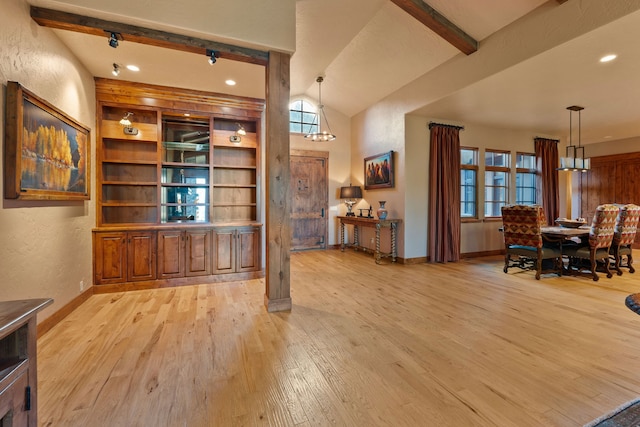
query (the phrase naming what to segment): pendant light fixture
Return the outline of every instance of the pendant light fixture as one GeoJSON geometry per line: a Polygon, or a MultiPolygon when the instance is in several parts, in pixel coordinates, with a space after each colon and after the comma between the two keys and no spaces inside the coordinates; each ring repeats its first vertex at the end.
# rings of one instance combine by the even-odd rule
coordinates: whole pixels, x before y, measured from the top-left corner
{"type": "Polygon", "coordinates": [[[590,168],[590,159],[585,157],[584,148],[581,144],[581,111],[585,108],[578,106],[571,106],[566,109],[570,111],[570,127],[569,144],[566,148],[566,156],[560,158],[560,166],[557,170],[587,172],[590,168]],[[573,146],[572,133],[572,116],[574,112],[578,112],[578,144],[573,146]]]}
{"type": "Polygon", "coordinates": [[[315,80],[318,84],[319,88],[319,94],[318,101],[319,103],[317,112],[314,117],[312,124],[310,125],[309,132],[303,138],[313,141],[331,141],[336,139],[336,135],[332,134],[324,109],[324,105],[322,104],[321,93],[321,85],[324,79],[321,75],[315,80]],[[328,131],[322,131],[322,122],[323,118],[328,131]],[[317,129],[313,133],[314,125],[317,125],[317,129]]]}

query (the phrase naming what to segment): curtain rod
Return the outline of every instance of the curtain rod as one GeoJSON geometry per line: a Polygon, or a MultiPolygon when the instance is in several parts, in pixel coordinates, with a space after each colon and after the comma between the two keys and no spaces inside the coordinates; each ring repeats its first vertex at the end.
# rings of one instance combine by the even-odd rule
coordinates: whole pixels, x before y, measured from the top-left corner
{"type": "Polygon", "coordinates": [[[445,127],[456,128],[462,130],[464,130],[464,126],[460,126],[447,124],[433,122],[429,122],[428,128],[430,129],[434,126],[440,126],[445,127]]]}
{"type": "Polygon", "coordinates": [[[556,142],[557,143],[561,141],[557,139],[548,138],[544,137],[539,137],[537,136],[533,138],[535,139],[533,140],[538,139],[543,139],[556,142]]]}

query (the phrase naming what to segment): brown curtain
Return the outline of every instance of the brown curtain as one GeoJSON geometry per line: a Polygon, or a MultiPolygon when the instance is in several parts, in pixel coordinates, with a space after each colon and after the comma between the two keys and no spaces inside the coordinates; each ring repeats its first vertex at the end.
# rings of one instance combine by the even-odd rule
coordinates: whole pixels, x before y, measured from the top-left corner
{"type": "Polygon", "coordinates": [[[557,140],[541,138],[534,138],[537,169],[537,199],[542,206],[546,216],[547,223],[551,225],[555,223],[555,219],[559,217],[559,199],[558,176],[559,157],[558,154],[557,140]]]}
{"type": "Polygon", "coordinates": [[[428,253],[431,262],[458,262],[460,257],[460,152],[459,127],[431,123],[430,128],[430,163],[429,182],[428,253]]]}

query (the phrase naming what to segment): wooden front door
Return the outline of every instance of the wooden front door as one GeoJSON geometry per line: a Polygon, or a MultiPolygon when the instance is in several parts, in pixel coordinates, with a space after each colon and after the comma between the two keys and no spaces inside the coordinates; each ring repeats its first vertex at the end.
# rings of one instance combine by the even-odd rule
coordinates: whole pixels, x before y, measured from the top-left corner
{"type": "Polygon", "coordinates": [[[291,227],[292,233],[291,250],[326,249],[328,217],[328,153],[311,151],[307,152],[292,151],[290,158],[290,180],[292,198],[291,219],[291,227]]]}

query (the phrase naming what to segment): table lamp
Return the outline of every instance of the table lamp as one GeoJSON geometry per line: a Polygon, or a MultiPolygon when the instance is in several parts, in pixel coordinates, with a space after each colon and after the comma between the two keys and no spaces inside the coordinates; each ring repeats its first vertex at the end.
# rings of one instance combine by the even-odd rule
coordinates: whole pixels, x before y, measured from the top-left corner
{"type": "Polygon", "coordinates": [[[352,212],[353,205],[357,203],[357,199],[362,199],[362,192],[361,187],[357,186],[352,186],[351,184],[347,187],[341,187],[340,192],[340,198],[345,200],[343,201],[347,206],[347,212],[346,216],[355,216],[355,213],[352,212]]]}

